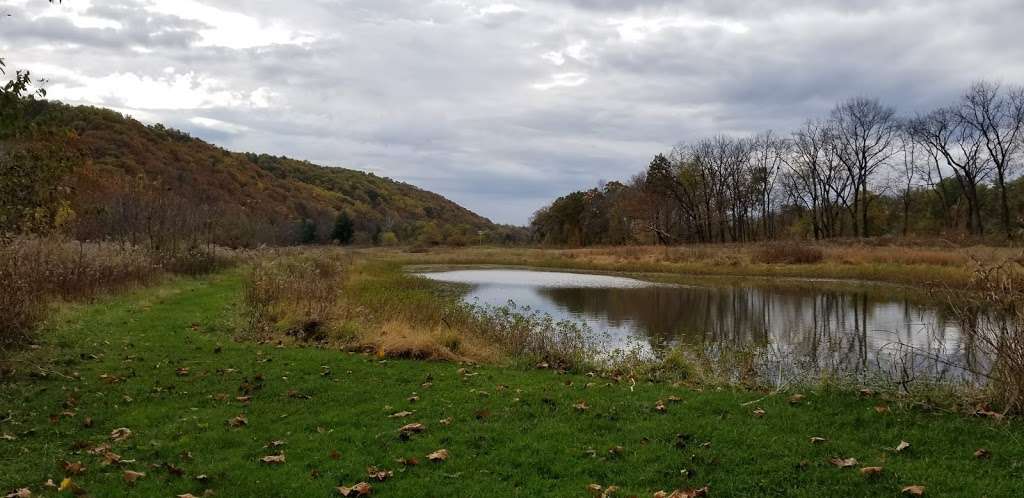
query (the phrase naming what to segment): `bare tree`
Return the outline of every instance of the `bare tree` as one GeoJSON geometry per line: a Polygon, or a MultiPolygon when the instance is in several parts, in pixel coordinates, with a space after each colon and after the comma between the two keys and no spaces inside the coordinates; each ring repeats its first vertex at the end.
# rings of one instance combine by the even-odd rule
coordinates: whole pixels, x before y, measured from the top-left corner
{"type": "Polygon", "coordinates": [[[964,96],[958,109],[961,120],[968,126],[972,127],[983,139],[985,147],[994,169],[996,183],[1000,193],[1000,212],[1002,227],[1007,238],[1013,238],[1013,228],[1010,218],[1006,184],[1007,177],[1012,174],[1013,161],[1020,150],[1024,133],[1024,87],[1011,87],[1004,91],[998,84],[981,81],[973,84],[964,96]]]}
{"type": "Polygon", "coordinates": [[[780,171],[789,147],[789,142],[774,135],[771,130],[755,137],[752,142],[751,173],[750,172],[752,186],[759,207],[762,235],[768,239],[774,238],[774,232],[773,211],[775,207],[775,193],[780,171]]]}
{"type": "Polygon", "coordinates": [[[942,157],[955,176],[960,185],[968,204],[968,225],[970,232],[979,235],[983,234],[984,229],[978,192],[978,187],[991,173],[991,162],[988,156],[984,154],[984,138],[978,130],[964,122],[958,109],[946,107],[918,117],[911,120],[908,125],[914,138],[938,157],[942,157]]]}
{"type": "Polygon", "coordinates": [[[837,158],[843,163],[854,183],[852,202],[854,235],[866,236],[870,234],[868,209],[870,200],[868,188],[870,180],[879,167],[892,157],[898,128],[894,109],[883,105],[877,99],[853,98],[838,105],[832,112],[832,116],[834,132],[832,136],[837,158]],[[857,215],[858,209],[862,218],[859,233],[857,215]]]}
{"type": "Polygon", "coordinates": [[[913,138],[907,129],[903,129],[899,135],[899,147],[901,159],[894,166],[893,187],[898,190],[902,206],[902,234],[905,238],[909,233],[911,201],[913,191],[917,184],[921,171],[928,168],[921,165],[922,154],[919,149],[923,148],[913,138]]]}

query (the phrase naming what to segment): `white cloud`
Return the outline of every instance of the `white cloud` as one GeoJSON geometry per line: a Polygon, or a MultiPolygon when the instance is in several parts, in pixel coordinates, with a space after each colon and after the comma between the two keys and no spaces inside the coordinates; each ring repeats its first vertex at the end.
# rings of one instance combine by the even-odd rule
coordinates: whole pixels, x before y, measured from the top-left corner
{"type": "Polygon", "coordinates": [[[746,24],[730,20],[707,18],[701,18],[688,15],[680,15],[668,17],[644,17],[638,16],[608,20],[609,24],[616,28],[622,40],[635,43],[644,41],[649,37],[669,29],[699,29],[716,28],[732,34],[746,34],[751,30],[746,24]]]}
{"type": "Polygon", "coordinates": [[[289,45],[301,45],[313,42],[316,38],[308,33],[302,33],[287,27],[283,23],[271,20],[263,21],[237,12],[233,12],[210,6],[195,0],[150,0],[147,10],[153,12],[201,22],[210,27],[199,31],[201,39],[197,46],[212,46],[242,49],[282,44],[289,45]]]}
{"type": "Polygon", "coordinates": [[[580,73],[571,72],[567,73],[558,73],[551,76],[550,80],[545,82],[531,84],[532,88],[544,91],[556,88],[568,88],[581,86],[587,82],[587,75],[580,73]]]}
{"type": "Polygon", "coordinates": [[[199,109],[219,107],[234,108],[239,107],[256,109],[269,107],[272,94],[267,88],[261,88],[248,92],[228,89],[225,83],[213,78],[191,72],[182,74],[166,73],[160,76],[139,75],[131,72],[111,74],[99,77],[92,77],[67,69],[40,64],[36,66],[39,73],[45,75],[53,81],[48,87],[49,97],[74,103],[85,103],[139,110],[170,110],[199,109]]]}

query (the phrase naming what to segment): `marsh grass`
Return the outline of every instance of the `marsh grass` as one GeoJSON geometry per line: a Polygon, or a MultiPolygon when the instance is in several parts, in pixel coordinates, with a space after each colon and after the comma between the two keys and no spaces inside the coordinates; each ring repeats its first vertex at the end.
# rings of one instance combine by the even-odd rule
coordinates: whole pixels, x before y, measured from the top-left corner
{"type": "Polygon", "coordinates": [[[21,237],[0,241],[0,346],[0,350],[23,346],[32,340],[35,331],[48,315],[50,305],[56,300],[72,301],[95,298],[101,294],[136,286],[149,285],[168,273],[200,274],[212,272],[229,266],[237,260],[237,253],[212,247],[198,247],[184,248],[179,251],[154,251],[134,246],[109,243],[89,243],[69,240],[58,237],[21,237]]]}
{"type": "Polygon", "coordinates": [[[765,258],[766,246],[758,244],[735,244],[667,246],[624,246],[577,249],[525,248],[437,248],[422,254],[394,251],[377,251],[373,254],[410,264],[471,265],[485,264],[539,267],[543,268],[685,275],[816,278],[870,281],[954,289],[971,289],[976,283],[971,269],[972,261],[994,264],[1021,259],[1021,250],[1016,248],[977,246],[965,247],[931,241],[890,242],[878,241],[870,244],[860,241],[808,242],[786,243],[767,246],[778,256],[765,258]],[[786,250],[795,246],[802,255],[797,265],[786,261],[786,250]]]}

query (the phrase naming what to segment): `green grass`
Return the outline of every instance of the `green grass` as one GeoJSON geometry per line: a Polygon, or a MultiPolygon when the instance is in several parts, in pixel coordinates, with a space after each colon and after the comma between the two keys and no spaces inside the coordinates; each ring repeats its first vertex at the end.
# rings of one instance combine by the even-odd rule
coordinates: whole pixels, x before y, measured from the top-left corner
{"type": "Polygon", "coordinates": [[[237,271],[200,279],[179,279],[158,287],[64,311],[42,338],[41,349],[14,358],[16,373],[0,385],[0,433],[16,439],[0,438],[0,493],[28,486],[36,496],[56,494],[41,487],[44,480],[64,478],[60,461],[83,462],[88,470],[72,479],[93,496],[167,496],[211,489],[219,496],[338,496],[334,486],[367,480],[367,466],[394,469],[394,478],[374,485],[374,497],[584,496],[590,483],[623,487],[615,496],[650,496],[657,490],[711,485],[711,496],[898,496],[903,485],[924,484],[927,496],[1021,496],[1024,492],[1024,426],[1015,421],[1007,423],[901,408],[891,401],[892,412],[880,414],[872,408],[881,401],[838,391],[805,392],[805,402],[793,407],[780,395],[758,403],[768,414],[756,419],[744,404],[763,395],[734,389],[698,392],[663,384],[636,384],[552,372],[410,361],[379,361],[373,357],[312,348],[285,348],[232,342],[241,286],[237,271]],[[133,437],[112,444],[114,452],[136,463],[109,467],[81,448],[109,441],[111,429],[130,427],[133,437]],[[855,469],[838,469],[827,462],[830,457],[856,457],[863,466],[884,466],[882,476],[866,479],[855,469]],[[424,422],[426,431],[403,441],[397,429],[406,422],[424,422]],[[147,473],[132,487],[122,481],[122,467],[147,473]],[[675,395],[683,399],[661,414],[654,411],[655,401],[675,395]],[[449,449],[451,458],[443,463],[428,462],[424,455],[440,448],[449,449]],[[259,458],[282,450],[287,462],[273,466],[259,463],[259,458]],[[235,401],[245,383],[256,386],[250,403],[235,401]],[[226,420],[243,413],[249,425],[231,429],[226,420]],[[992,452],[991,460],[975,460],[973,452],[982,446],[992,452]],[[388,415],[405,409],[416,413],[407,419],[390,419],[388,415]],[[394,460],[413,456],[421,462],[407,468],[394,460]],[[913,444],[901,454],[892,450],[903,439],[913,444]],[[106,373],[124,381],[110,385],[99,378],[106,373]],[[51,424],[50,416],[66,411],[75,413],[51,424]],[[591,407],[581,413],[572,406],[583,399],[591,407]],[[810,436],[826,437],[828,442],[812,446],[810,436]],[[285,441],[279,449],[264,448],[272,441],[285,441]],[[182,476],[173,475],[165,464],[181,468],[182,476]],[[93,427],[83,428],[84,418],[92,417],[93,427]],[[608,453],[615,446],[624,447],[620,455],[608,453]],[[289,390],[310,398],[289,397],[289,390]],[[406,401],[415,391],[419,402],[406,401]],[[681,448],[679,434],[689,435],[681,448]],[[438,422],[452,416],[451,426],[438,422]]]}

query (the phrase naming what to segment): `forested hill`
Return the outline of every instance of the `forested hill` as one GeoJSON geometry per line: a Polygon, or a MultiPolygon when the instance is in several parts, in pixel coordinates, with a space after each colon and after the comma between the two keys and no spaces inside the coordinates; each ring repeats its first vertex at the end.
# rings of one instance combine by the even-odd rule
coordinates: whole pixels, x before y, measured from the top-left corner
{"type": "MultiPolygon", "coordinates": [[[[322,166],[283,157],[231,152],[161,125],[148,126],[111,110],[39,101],[31,103],[23,118],[29,123],[19,142],[24,158],[42,158],[22,182],[36,189],[5,215],[8,225],[20,218],[22,226],[43,219],[44,224],[63,225],[81,239],[151,240],[154,236],[176,239],[183,234],[231,246],[325,242],[332,241],[340,217],[351,221],[353,242],[367,244],[424,243],[466,244],[497,241],[511,236],[512,228],[501,227],[441,196],[401,182],[354,170],[322,166]]],[[[8,190],[18,187],[10,181],[17,170],[18,154],[10,154],[4,168],[8,190]]]]}

